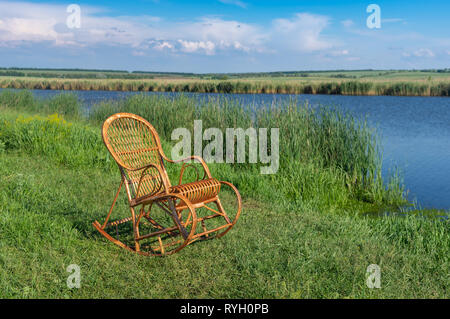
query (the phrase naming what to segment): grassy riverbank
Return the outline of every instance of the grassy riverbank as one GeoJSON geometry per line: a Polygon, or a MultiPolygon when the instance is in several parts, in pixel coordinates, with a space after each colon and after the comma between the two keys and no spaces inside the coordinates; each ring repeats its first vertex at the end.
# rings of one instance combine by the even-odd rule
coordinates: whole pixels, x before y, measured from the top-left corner
{"type": "MultiPolygon", "coordinates": [[[[385,205],[399,205],[404,202],[398,182],[393,180],[389,189],[385,188],[377,174],[380,166],[375,136],[368,128],[334,109],[313,109],[304,105],[287,105],[284,111],[277,109],[256,111],[254,119],[249,117],[233,102],[208,101],[195,109],[196,101],[183,97],[175,99],[138,96],[119,103],[104,103],[93,108],[87,118],[83,116],[75,97],[70,95],[59,96],[50,100],[36,100],[28,93],[7,93],[0,94],[0,297],[132,297],[157,298],[166,297],[261,298],[336,298],[341,297],[448,298],[448,260],[450,241],[448,222],[414,217],[371,218],[360,216],[361,212],[385,205]],[[235,229],[222,239],[195,244],[168,258],[150,258],[134,255],[112,245],[94,231],[91,222],[104,216],[108,209],[119,180],[118,170],[102,145],[99,124],[107,115],[118,110],[135,112],[149,119],[161,134],[166,153],[170,155],[170,131],[184,123],[192,124],[192,119],[201,118],[205,127],[246,127],[250,125],[280,128],[280,169],[276,175],[260,176],[258,167],[247,164],[209,164],[213,175],[235,183],[243,195],[244,211],[235,229]],[[82,267],[82,289],[69,290],[66,286],[66,267],[74,262],[82,267]],[[382,289],[368,289],[365,283],[366,267],[374,263],[380,265],[382,273],[382,289]]],[[[123,196],[117,211],[127,211],[123,196]]],[[[173,176],[178,172],[169,167],[169,174],[173,176]]]]}
{"type": "MultiPolygon", "coordinates": [[[[201,101],[183,96],[176,98],[138,95],[119,102],[105,102],[93,107],[85,119],[74,95],[61,95],[49,100],[37,100],[28,92],[15,93],[6,91],[0,94],[0,103],[8,108],[30,113],[59,114],[76,122],[72,127],[60,126],[48,130],[49,134],[41,134],[50,120],[44,118],[22,117],[3,129],[3,140],[6,145],[18,145],[22,148],[30,149],[35,154],[57,157],[65,164],[115,168],[105,150],[98,130],[90,127],[99,127],[108,116],[119,111],[131,112],[149,119],[169,149],[172,131],[183,126],[192,132],[195,119],[203,120],[203,131],[213,126],[225,133],[226,128],[258,128],[279,128],[279,169],[275,175],[260,175],[260,168],[269,164],[248,164],[249,146],[246,138],[246,163],[222,164],[213,164],[221,178],[230,179],[245,194],[271,201],[278,201],[294,207],[298,205],[332,208],[352,207],[399,206],[404,203],[401,186],[394,177],[388,184],[389,188],[384,187],[381,177],[381,154],[377,141],[376,133],[363,122],[358,121],[334,108],[324,107],[314,108],[307,104],[298,104],[294,99],[284,105],[261,107],[246,111],[233,100],[213,98],[201,101]],[[59,148],[53,146],[55,137],[61,135],[68,141],[59,148]],[[83,126],[77,122],[84,122],[88,128],[83,126]]],[[[203,148],[209,142],[203,141],[203,148]]],[[[268,137],[269,149],[271,137],[268,137]]],[[[172,154],[168,148],[167,155],[172,154]]]]}

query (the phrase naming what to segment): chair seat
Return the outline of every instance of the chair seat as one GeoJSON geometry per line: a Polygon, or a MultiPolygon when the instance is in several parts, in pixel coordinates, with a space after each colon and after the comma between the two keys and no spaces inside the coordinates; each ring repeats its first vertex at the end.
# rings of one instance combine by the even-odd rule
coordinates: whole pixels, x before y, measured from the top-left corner
{"type": "Polygon", "coordinates": [[[171,188],[171,192],[184,196],[193,204],[199,203],[213,198],[217,196],[220,190],[220,182],[212,177],[211,179],[207,179],[185,184],[173,186],[171,188]]]}

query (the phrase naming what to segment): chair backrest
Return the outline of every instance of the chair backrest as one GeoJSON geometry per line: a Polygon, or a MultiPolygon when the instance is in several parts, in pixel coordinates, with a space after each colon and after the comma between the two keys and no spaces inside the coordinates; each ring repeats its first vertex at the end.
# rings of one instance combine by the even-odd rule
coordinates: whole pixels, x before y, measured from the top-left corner
{"type": "Polygon", "coordinates": [[[170,186],[168,176],[163,163],[161,143],[158,134],[152,125],[143,118],[131,113],[118,113],[109,117],[103,124],[102,131],[103,141],[111,154],[120,167],[125,179],[131,187],[130,191],[135,198],[156,194],[164,190],[164,183],[170,186]],[[138,190],[139,181],[144,170],[138,169],[150,164],[153,164],[159,167],[163,173],[162,179],[157,169],[153,168],[147,169],[138,190]]]}

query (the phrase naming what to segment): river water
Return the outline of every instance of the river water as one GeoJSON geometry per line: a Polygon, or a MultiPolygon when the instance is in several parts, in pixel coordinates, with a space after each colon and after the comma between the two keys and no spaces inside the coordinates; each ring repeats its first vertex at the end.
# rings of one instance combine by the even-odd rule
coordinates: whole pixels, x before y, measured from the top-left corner
{"type": "MultiPolygon", "coordinates": [[[[312,104],[333,105],[352,113],[357,117],[366,118],[371,126],[375,126],[380,134],[383,151],[383,175],[391,174],[393,170],[399,170],[408,193],[408,199],[416,202],[420,208],[432,208],[450,210],[450,97],[403,97],[381,96],[349,96],[327,95],[298,95],[294,96],[271,94],[216,94],[184,93],[198,98],[202,98],[213,95],[237,99],[244,105],[261,105],[294,98],[300,101],[307,101],[312,104]]],[[[133,94],[141,94],[132,92],[90,91],[70,91],[77,94],[82,103],[88,108],[101,101],[122,99],[133,94]]],[[[46,98],[62,92],[58,91],[32,90],[35,97],[46,98]]],[[[175,95],[179,93],[159,93],[147,92],[144,94],[152,94],[175,95]]]]}

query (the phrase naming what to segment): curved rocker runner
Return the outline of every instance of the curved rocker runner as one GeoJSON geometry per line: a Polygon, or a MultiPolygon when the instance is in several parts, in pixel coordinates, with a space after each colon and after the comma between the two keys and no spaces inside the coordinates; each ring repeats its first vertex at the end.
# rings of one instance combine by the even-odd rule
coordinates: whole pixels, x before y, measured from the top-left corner
{"type": "Polygon", "coordinates": [[[177,161],[170,160],[163,152],[158,134],[152,125],[141,117],[128,113],[117,113],[108,118],[104,123],[102,129],[103,141],[119,167],[121,174],[121,183],[103,225],[96,221],[92,224],[101,234],[114,243],[126,249],[140,254],[160,256],[176,253],[189,244],[197,240],[223,236],[234,226],[241,213],[241,197],[235,186],[230,183],[214,179],[211,175],[208,167],[201,157],[193,156],[177,161]],[[111,214],[124,184],[132,216],[109,222],[111,214]],[[236,207],[234,207],[233,216],[227,213],[219,198],[219,194],[223,186],[229,187],[236,197],[236,207]],[[172,187],[164,163],[165,161],[171,163],[182,163],[178,185],[172,187]],[[189,167],[195,168],[196,181],[182,184],[184,174],[189,167]],[[119,235],[119,226],[125,226],[125,234],[133,235],[120,241],[119,236],[124,237],[123,230],[119,235]],[[196,160],[203,170],[203,178],[194,164],[196,160]],[[148,232],[141,234],[143,227],[148,232]],[[111,232],[106,231],[112,228],[111,232]]]}

